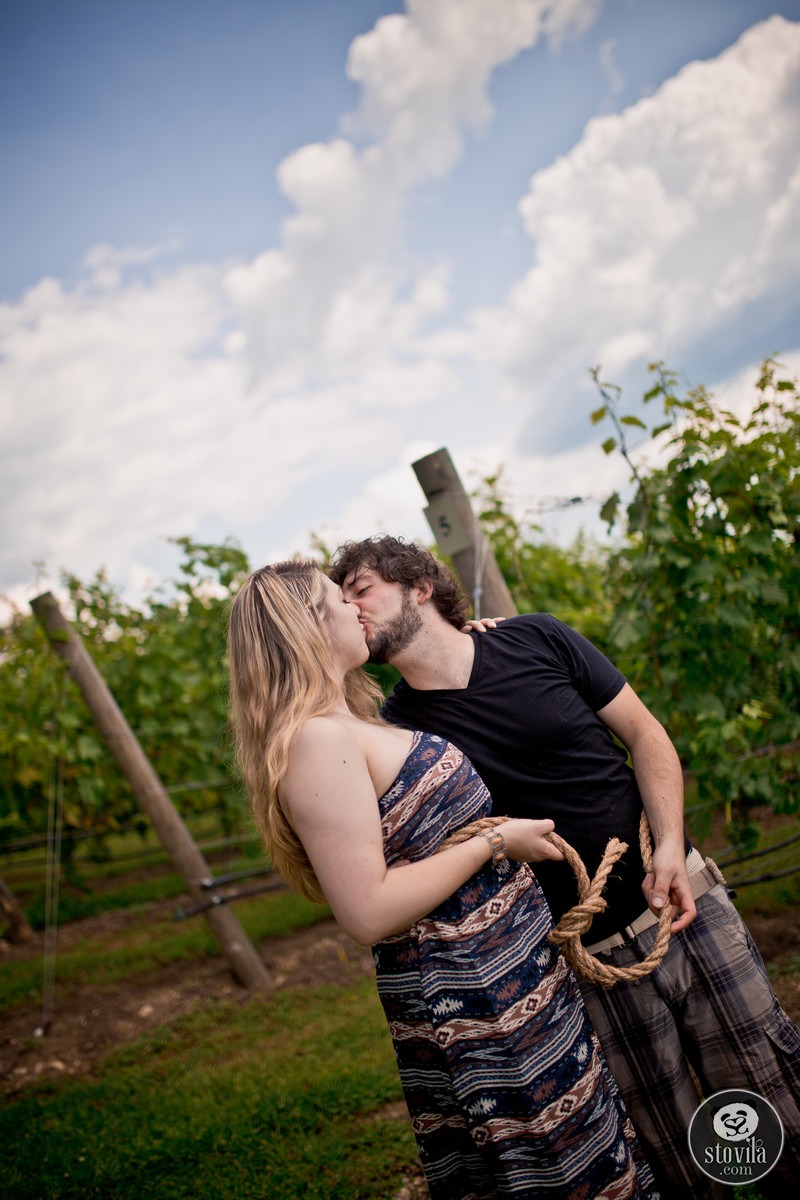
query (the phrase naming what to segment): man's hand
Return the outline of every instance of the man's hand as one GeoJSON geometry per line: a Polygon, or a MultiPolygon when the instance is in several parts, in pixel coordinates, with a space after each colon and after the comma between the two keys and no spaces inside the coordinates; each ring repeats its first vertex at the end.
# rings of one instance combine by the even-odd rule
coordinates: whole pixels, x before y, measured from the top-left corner
{"type": "Polygon", "coordinates": [[[681,855],[677,860],[671,855],[656,850],[653,857],[653,871],[645,876],[642,886],[643,893],[650,909],[659,917],[665,903],[669,902],[679,915],[672,922],[671,929],[673,933],[679,932],[687,927],[696,917],[696,907],[686,869],[685,857],[681,855]]]}

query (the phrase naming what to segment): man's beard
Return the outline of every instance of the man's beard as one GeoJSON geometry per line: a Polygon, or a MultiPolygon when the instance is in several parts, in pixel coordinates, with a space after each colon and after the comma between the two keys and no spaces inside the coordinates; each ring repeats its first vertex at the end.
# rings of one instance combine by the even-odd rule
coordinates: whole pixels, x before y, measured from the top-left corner
{"type": "Polygon", "coordinates": [[[408,646],[421,628],[423,623],[421,616],[411,599],[410,590],[404,590],[400,613],[388,623],[380,628],[374,628],[367,640],[370,662],[376,664],[389,663],[408,646]]]}

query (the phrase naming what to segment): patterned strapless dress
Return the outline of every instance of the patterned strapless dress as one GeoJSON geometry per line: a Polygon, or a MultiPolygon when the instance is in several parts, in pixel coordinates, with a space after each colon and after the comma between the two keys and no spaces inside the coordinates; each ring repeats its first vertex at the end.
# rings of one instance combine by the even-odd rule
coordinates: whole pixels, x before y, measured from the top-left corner
{"type": "MultiPolygon", "coordinates": [[[[379,994],[389,1023],[402,1084],[432,1200],[486,1200],[509,1197],[528,1200],[656,1199],[658,1192],[583,1006],[578,987],[561,953],[546,940],[553,920],[530,866],[506,861],[495,867],[488,863],[445,902],[403,934],[388,938],[373,946],[379,994]]],[[[379,802],[387,864],[418,860],[434,854],[449,834],[490,811],[490,794],[467,759],[453,745],[426,733],[415,733],[410,753],[397,779],[379,802]]]]}

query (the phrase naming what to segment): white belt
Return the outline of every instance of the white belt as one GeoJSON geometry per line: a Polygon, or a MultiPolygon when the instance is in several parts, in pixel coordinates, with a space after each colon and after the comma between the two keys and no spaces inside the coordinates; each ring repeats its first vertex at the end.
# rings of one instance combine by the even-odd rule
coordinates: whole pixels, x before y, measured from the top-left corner
{"type": "MultiPolygon", "coordinates": [[[[692,848],[686,860],[686,864],[693,898],[696,899],[705,894],[717,884],[726,882],[719,869],[711,859],[704,859],[697,849],[692,848]]],[[[593,955],[607,951],[627,943],[652,926],[657,924],[660,918],[648,908],[629,925],[605,939],[586,948],[587,952],[593,955]]]]}

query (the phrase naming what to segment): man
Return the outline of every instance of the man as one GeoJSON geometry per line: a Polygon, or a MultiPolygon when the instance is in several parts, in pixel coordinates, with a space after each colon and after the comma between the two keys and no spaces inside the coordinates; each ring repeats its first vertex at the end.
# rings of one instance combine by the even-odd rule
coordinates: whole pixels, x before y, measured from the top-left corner
{"type": "MultiPolygon", "coordinates": [[[[423,548],[388,536],[344,544],[335,555],[330,577],[358,607],[372,662],[391,662],[403,676],[383,709],[388,721],[447,737],[470,757],[492,793],[494,811],[501,815],[552,818],[560,835],[577,850],[592,875],[612,835],[630,845],[606,888],[608,906],[584,939],[591,953],[614,965],[626,966],[645,958],[655,938],[659,909],[673,905],[672,939],[665,959],[648,978],[607,989],[580,980],[587,1007],[665,1198],[725,1195],[691,1160],[686,1129],[701,1100],[695,1078],[705,1096],[738,1086],[770,1100],[782,1118],[786,1142],[778,1166],[758,1187],[779,1186],[800,1179],[800,1033],[780,1008],[757,952],[713,865],[706,865],[684,836],[682,771],[668,734],[609,660],[579,634],[545,613],[507,619],[490,633],[463,635],[468,603],[449,571],[423,548]],[[643,805],[654,839],[653,870],[646,878],[638,848],[638,826],[643,805]]],[[[536,872],[556,920],[577,900],[574,878],[564,863],[537,864],[536,872]]]]}

